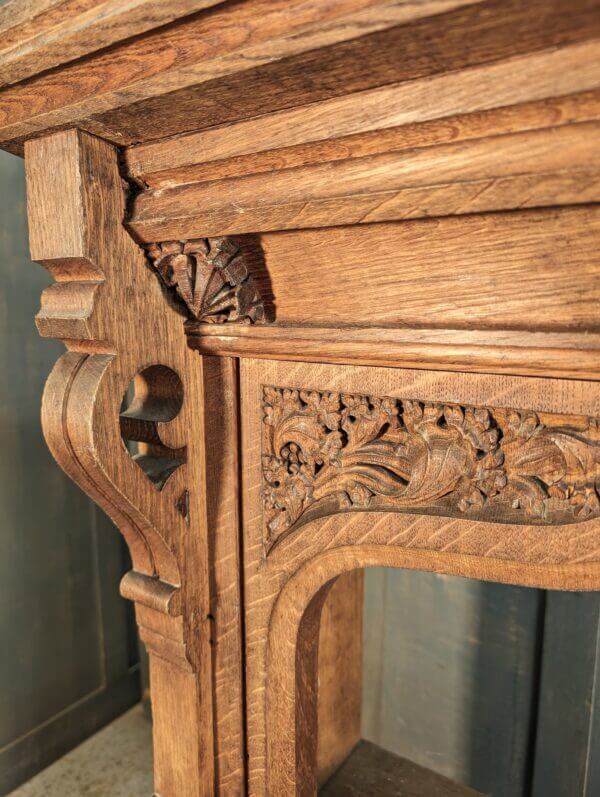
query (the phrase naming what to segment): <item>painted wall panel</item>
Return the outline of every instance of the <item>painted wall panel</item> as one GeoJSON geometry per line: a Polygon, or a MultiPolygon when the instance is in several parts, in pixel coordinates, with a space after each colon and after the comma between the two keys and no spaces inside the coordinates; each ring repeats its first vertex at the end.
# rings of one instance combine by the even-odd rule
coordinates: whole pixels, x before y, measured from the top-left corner
{"type": "Polygon", "coordinates": [[[373,568],[366,575],[363,734],[368,739],[389,750],[494,797],[517,797],[528,794],[531,754],[531,736],[534,727],[539,656],[538,643],[544,592],[432,574],[373,568]]]}

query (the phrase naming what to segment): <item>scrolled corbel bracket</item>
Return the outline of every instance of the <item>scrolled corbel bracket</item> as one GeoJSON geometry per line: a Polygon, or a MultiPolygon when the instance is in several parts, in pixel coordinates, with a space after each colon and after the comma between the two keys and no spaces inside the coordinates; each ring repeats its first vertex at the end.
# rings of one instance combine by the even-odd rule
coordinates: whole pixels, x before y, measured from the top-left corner
{"type": "Polygon", "coordinates": [[[36,321],[41,335],[62,339],[67,349],[50,374],[44,394],[42,416],[45,437],[56,460],[71,478],[109,514],[127,541],[134,568],[122,581],[122,595],[135,601],[138,626],[150,653],[155,729],[155,789],[164,797],[211,794],[214,785],[211,691],[209,557],[206,518],[202,359],[187,346],[179,314],[165,302],[161,287],[149,268],[144,253],[124,229],[125,197],[115,147],[82,131],[70,130],[27,142],[25,148],[31,256],[51,271],[55,281],[44,293],[36,321]],[[180,765],[173,769],[173,744],[182,746],[177,755],[180,765]],[[178,724],[177,741],[164,742],[178,724]]]}

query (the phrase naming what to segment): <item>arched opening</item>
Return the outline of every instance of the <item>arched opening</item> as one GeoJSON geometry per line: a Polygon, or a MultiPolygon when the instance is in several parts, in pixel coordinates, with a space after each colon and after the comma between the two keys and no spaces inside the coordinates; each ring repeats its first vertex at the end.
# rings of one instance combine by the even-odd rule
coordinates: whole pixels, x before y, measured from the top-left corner
{"type": "Polygon", "coordinates": [[[177,373],[167,366],[157,364],[145,368],[136,375],[126,391],[120,416],[121,436],[133,460],[141,469],[156,488],[161,490],[172,473],[186,461],[186,448],[173,449],[163,443],[160,436],[160,426],[171,421],[179,414],[183,404],[183,385],[177,373]]]}
{"type": "MultiPolygon", "coordinates": [[[[479,563],[446,555],[436,563],[428,552],[412,552],[362,545],[323,552],[300,568],[284,586],[273,612],[268,644],[267,711],[267,771],[268,793],[303,795],[359,795],[438,794],[473,797],[477,794],[531,795],[531,760],[534,750],[540,659],[540,600],[535,590],[465,579],[481,577],[509,583],[520,582],[533,587],[552,588],[566,572],[576,577],[577,567],[558,570],[552,566],[521,570],[518,580],[508,564],[503,572],[486,573],[479,563]],[[323,664],[318,654],[327,648],[327,613],[339,587],[358,571],[383,565],[406,582],[395,590],[397,603],[417,589],[417,606],[429,594],[428,618],[404,617],[405,638],[383,615],[383,628],[392,640],[391,657],[405,644],[404,661],[394,662],[401,700],[396,725],[404,723],[403,748],[393,751],[356,744],[366,731],[364,715],[357,729],[355,715],[348,720],[358,734],[350,744],[323,729],[324,703],[357,706],[364,712],[365,702],[354,695],[349,701],[341,683],[333,696],[324,692],[323,664]],[[339,756],[330,779],[323,765],[332,749],[339,756]],[[503,773],[506,777],[501,790],[484,779],[503,773]],[[420,761],[397,760],[392,753],[405,751],[420,761]],[[428,663],[423,657],[432,645],[437,651],[428,663]],[[462,627],[455,616],[458,608],[463,612],[462,627]],[[408,787],[409,777],[416,781],[412,792],[408,787]],[[456,593],[451,601],[447,595],[451,587],[456,593]],[[449,671],[444,674],[439,662],[445,663],[449,671]],[[447,774],[460,778],[462,783],[447,778],[447,774]],[[436,594],[437,605],[430,604],[436,594]]],[[[340,662],[340,679],[353,676],[349,658],[356,653],[356,637],[345,645],[339,626],[335,654],[340,662]]],[[[340,603],[352,618],[351,601],[346,594],[340,603]]],[[[386,708],[393,710],[394,694],[388,694],[386,708]]],[[[353,681],[354,689],[364,687],[363,676],[353,681]]]]}
{"type": "Polygon", "coordinates": [[[477,794],[529,795],[534,752],[545,601],[544,591],[437,574],[390,568],[370,568],[338,576],[323,603],[319,636],[317,704],[317,766],[319,793],[327,797],[370,795],[451,795],[473,797],[477,794]]]}

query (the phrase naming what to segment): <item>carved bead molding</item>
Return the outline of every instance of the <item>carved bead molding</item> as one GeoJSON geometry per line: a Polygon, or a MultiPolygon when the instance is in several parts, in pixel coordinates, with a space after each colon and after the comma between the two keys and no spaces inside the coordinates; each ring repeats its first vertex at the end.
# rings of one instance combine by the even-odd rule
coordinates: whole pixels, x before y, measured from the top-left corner
{"type": "Polygon", "coordinates": [[[599,516],[600,442],[599,420],[595,418],[574,418],[513,410],[443,404],[391,398],[265,387],[263,405],[263,495],[268,547],[307,521],[342,511],[379,510],[433,514],[519,524],[567,524],[599,516]]]}
{"type": "Polygon", "coordinates": [[[265,315],[263,302],[248,271],[243,250],[233,238],[227,237],[205,238],[186,241],[170,241],[152,244],[147,247],[148,256],[165,284],[170,288],[174,288],[178,297],[186,304],[191,320],[209,323],[240,322],[252,323],[264,321],[265,315]]]}

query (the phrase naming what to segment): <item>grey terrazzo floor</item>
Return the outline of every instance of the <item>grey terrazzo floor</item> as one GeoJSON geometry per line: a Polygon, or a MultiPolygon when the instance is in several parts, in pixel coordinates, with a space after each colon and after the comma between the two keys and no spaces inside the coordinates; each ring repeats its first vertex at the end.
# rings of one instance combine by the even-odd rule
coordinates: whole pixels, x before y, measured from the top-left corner
{"type": "Polygon", "coordinates": [[[149,797],[153,792],[152,777],[151,726],[141,707],[136,706],[12,793],[8,797],[149,797]]]}

